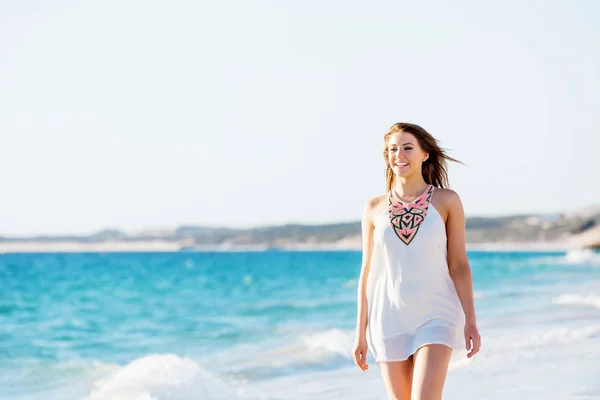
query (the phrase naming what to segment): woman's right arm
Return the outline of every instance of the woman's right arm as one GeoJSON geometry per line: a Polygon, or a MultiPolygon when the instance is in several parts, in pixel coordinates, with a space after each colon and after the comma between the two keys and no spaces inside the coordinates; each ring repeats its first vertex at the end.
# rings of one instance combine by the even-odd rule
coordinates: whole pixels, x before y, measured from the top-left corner
{"type": "Polygon", "coordinates": [[[357,337],[365,336],[368,321],[367,292],[366,288],[373,248],[373,233],[374,227],[372,219],[372,213],[373,205],[375,198],[364,206],[361,223],[362,241],[362,263],[358,286],[357,322],[356,331],[357,337]]]}
{"type": "Polygon", "coordinates": [[[371,218],[374,200],[371,200],[364,206],[361,224],[362,238],[362,263],[358,286],[357,324],[356,329],[356,336],[352,352],[352,354],[355,364],[363,371],[369,370],[366,361],[368,350],[368,346],[366,336],[366,331],[368,320],[367,293],[366,289],[373,246],[373,233],[374,227],[371,218]]]}

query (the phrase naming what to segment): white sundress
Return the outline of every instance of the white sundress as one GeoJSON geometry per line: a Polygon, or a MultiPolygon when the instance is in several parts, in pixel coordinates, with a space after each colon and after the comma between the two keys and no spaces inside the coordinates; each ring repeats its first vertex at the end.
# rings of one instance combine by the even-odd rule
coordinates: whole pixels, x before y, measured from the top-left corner
{"type": "Polygon", "coordinates": [[[453,282],[449,273],[447,259],[447,241],[445,225],[440,215],[431,202],[434,186],[429,185],[425,192],[410,204],[401,202],[389,191],[388,208],[375,218],[374,245],[367,282],[367,298],[368,312],[367,339],[369,347],[377,362],[404,361],[425,344],[443,344],[455,349],[465,349],[464,330],[465,316],[453,282]]]}

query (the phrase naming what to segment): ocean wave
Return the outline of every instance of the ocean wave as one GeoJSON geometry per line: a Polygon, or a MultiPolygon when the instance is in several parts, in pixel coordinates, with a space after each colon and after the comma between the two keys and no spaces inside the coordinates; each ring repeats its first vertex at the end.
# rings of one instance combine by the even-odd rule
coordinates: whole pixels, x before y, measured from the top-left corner
{"type": "Polygon", "coordinates": [[[234,391],[210,373],[202,368],[195,362],[188,358],[183,358],[173,354],[152,354],[135,360],[126,365],[108,377],[96,381],[94,389],[81,400],[163,400],[196,399],[212,400],[223,399],[236,399],[237,395],[234,391]]]}
{"type": "Polygon", "coordinates": [[[489,355],[497,355],[504,356],[507,352],[522,351],[526,351],[545,348],[549,346],[566,345],[575,342],[581,342],[587,340],[595,340],[600,337],[600,325],[590,325],[576,328],[561,327],[557,327],[546,329],[542,331],[528,332],[517,331],[500,336],[484,338],[485,343],[483,347],[485,353],[489,355]]]}
{"type": "Polygon", "coordinates": [[[301,335],[295,339],[292,344],[274,348],[265,352],[265,357],[259,362],[271,365],[276,365],[281,366],[285,365],[294,366],[322,364],[329,364],[337,362],[344,364],[351,359],[351,351],[354,339],[354,330],[343,330],[334,328],[301,335]]]}
{"type": "Polygon", "coordinates": [[[594,251],[590,249],[575,249],[567,252],[562,260],[568,264],[582,265],[580,264],[589,265],[596,265],[600,266],[600,253],[594,251]]]}
{"type": "Polygon", "coordinates": [[[338,329],[331,329],[307,336],[303,340],[305,346],[312,351],[316,351],[322,353],[324,352],[342,356],[345,358],[351,358],[351,350],[354,340],[354,331],[345,331],[338,329]]]}
{"type": "MultiPolygon", "coordinates": [[[[241,349],[230,349],[219,358],[226,359],[228,364],[235,367],[229,369],[228,373],[243,383],[250,384],[257,381],[265,381],[285,377],[339,370],[353,366],[352,353],[352,348],[355,338],[354,328],[349,330],[333,328],[306,334],[301,334],[289,344],[276,347],[261,346],[260,357],[255,356],[258,350],[245,352],[241,349]]],[[[468,364],[470,360],[453,359],[450,365],[452,369],[461,367],[468,364]]],[[[371,363],[375,362],[370,351],[367,355],[367,361],[371,363]]]]}
{"type": "Polygon", "coordinates": [[[5,399],[27,399],[54,398],[61,399],[66,398],[73,399],[86,392],[90,385],[100,377],[105,376],[118,370],[120,366],[115,363],[106,363],[95,360],[87,360],[72,354],[73,358],[62,361],[57,361],[29,358],[24,358],[5,361],[3,365],[4,369],[0,377],[0,398],[5,399]]]}
{"type": "MultiPolygon", "coordinates": [[[[274,378],[286,375],[293,375],[299,373],[333,370],[353,365],[352,350],[355,338],[355,330],[333,328],[310,333],[300,334],[288,344],[275,347],[262,346],[260,358],[255,356],[257,350],[248,352],[236,348],[228,350],[226,354],[220,355],[220,359],[226,359],[229,365],[236,365],[235,369],[229,369],[235,376],[243,381],[250,381],[274,378]]],[[[464,365],[460,362],[453,362],[452,366],[454,368],[464,365]]],[[[369,351],[367,357],[369,362],[374,362],[372,355],[369,351]]]]}
{"type": "Polygon", "coordinates": [[[236,381],[243,383],[313,372],[335,370],[341,367],[352,365],[351,352],[354,339],[354,330],[326,329],[289,335],[283,342],[276,338],[260,343],[253,344],[249,343],[231,347],[209,357],[207,362],[216,365],[218,369],[236,381]]]}
{"type": "Polygon", "coordinates": [[[552,300],[553,304],[566,305],[579,305],[592,306],[600,309],[600,296],[596,295],[591,295],[569,294],[564,294],[557,297],[552,300]]]}
{"type": "Polygon", "coordinates": [[[572,249],[565,252],[548,255],[542,255],[530,258],[527,263],[528,267],[533,268],[545,267],[549,265],[554,266],[600,266],[600,253],[590,249],[572,249]]]}
{"type": "Polygon", "coordinates": [[[600,325],[593,325],[577,328],[567,328],[563,327],[551,329],[531,335],[529,338],[522,343],[523,347],[533,347],[558,344],[567,344],[576,341],[599,338],[600,334],[600,325]]]}

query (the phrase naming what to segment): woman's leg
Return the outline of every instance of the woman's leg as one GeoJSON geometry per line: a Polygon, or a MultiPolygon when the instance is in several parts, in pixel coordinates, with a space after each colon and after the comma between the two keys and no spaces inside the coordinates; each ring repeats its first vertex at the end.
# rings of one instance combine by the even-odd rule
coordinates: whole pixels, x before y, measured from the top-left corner
{"type": "Polygon", "coordinates": [[[451,348],[445,345],[439,344],[431,344],[420,347],[413,356],[414,368],[412,386],[412,400],[441,400],[442,392],[452,352],[451,348]]]}
{"type": "Polygon", "coordinates": [[[413,359],[411,355],[406,361],[383,362],[379,363],[388,396],[388,400],[411,400],[411,387],[413,372],[413,359]]]}

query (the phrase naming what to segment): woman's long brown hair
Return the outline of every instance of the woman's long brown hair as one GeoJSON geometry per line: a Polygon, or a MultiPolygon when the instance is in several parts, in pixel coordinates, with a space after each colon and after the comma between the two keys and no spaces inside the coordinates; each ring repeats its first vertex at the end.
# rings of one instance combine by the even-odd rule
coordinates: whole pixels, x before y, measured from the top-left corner
{"type": "Polygon", "coordinates": [[[422,174],[425,182],[439,188],[449,188],[447,165],[448,161],[463,163],[447,155],[445,150],[440,147],[438,141],[432,135],[419,125],[401,122],[394,124],[384,136],[384,141],[385,145],[384,152],[384,157],[386,165],[386,184],[387,192],[389,192],[395,183],[395,175],[388,161],[388,145],[391,135],[397,133],[406,132],[412,134],[417,140],[422,150],[430,155],[422,165],[422,174]]]}

